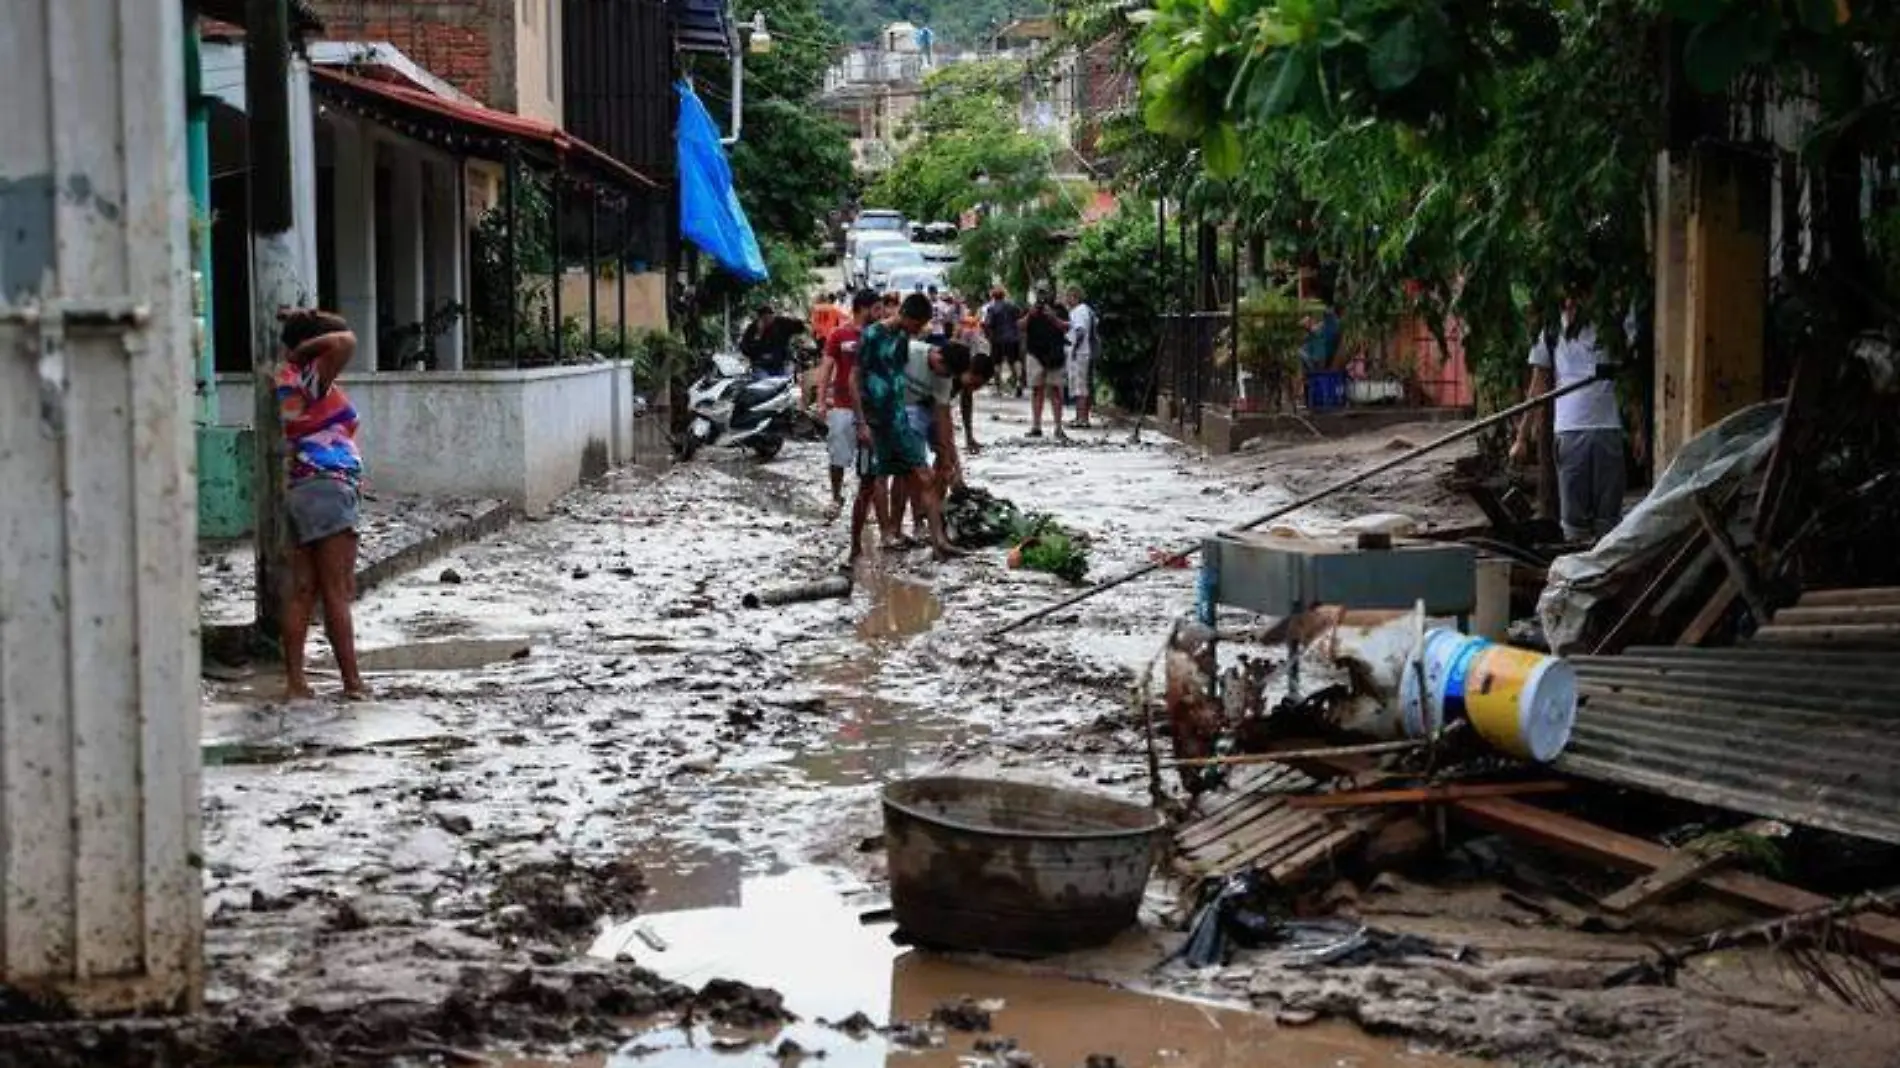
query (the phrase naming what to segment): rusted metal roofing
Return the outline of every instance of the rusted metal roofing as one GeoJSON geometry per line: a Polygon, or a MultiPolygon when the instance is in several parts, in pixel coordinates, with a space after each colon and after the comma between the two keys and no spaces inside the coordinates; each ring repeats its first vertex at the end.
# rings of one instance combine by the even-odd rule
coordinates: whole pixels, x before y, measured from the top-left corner
{"type": "Polygon", "coordinates": [[[1725,649],[1639,648],[1618,656],[1575,658],[1584,699],[1569,749],[1557,765],[1563,772],[1733,810],[1900,844],[1900,656],[1900,590],[1812,593],[1794,608],[1784,610],[1748,644],[1725,649]]]}

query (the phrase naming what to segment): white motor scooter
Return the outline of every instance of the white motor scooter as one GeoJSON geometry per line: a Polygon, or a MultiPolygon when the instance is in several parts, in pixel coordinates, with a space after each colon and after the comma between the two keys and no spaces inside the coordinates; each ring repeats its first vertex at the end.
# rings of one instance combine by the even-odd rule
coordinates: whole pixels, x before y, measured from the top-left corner
{"type": "Polygon", "coordinates": [[[715,353],[711,359],[713,367],[687,389],[687,402],[691,421],[675,445],[679,460],[690,460],[701,447],[714,445],[747,449],[762,463],[775,458],[802,418],[797,378],[755,375],[748,360],[735,353],[715,353]]]}

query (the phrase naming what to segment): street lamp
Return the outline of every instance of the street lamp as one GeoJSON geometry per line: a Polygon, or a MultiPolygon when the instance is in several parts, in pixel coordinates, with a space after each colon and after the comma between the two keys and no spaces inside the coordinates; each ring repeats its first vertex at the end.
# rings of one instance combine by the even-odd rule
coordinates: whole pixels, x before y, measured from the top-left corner
{"type": "Polygon", "coordinates": [[[751,53],[757,55],[768,54],[772,49],[774,42],[767,27],[765,12],[756,11],[751,24],[748,48],[751,53]]]}

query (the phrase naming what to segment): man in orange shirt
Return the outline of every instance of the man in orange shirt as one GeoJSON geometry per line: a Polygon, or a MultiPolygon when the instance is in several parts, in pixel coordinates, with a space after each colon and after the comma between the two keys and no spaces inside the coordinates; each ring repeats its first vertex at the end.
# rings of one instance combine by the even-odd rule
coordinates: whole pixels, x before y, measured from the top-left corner
{"type": "Polygon", "coordinates": [[[826,293],[813,308],[811,319],[814,337],[822,349],[830,334],[849,320],[849,315],[842,306],[842,294],[834,294],[826,293]]]}

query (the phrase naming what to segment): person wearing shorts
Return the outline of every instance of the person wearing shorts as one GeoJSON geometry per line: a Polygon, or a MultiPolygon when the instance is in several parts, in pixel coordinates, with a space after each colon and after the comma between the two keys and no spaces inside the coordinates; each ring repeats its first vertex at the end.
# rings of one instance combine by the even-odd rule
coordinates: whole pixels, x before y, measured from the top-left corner
{"type": "Polygon", "coordinates": [[[1042,437],[1042,413],[1046,398],[1052,410],[1055,437],[1059,442],[1068,440],[1062,424],[1065,352],[1068,325],[1052,294],[1046,291],[1038,295],[1037,303],[1021,323],[1027,349],[1027,367],[1031,396],[1032,426],[1027,436],[1034,438],[1042,437]]]}
{"type": "MultiPolygon", "coordinates": [[[[925,330],[933,314],[930,302],[922,293],[904,298],[894,319],[866,326],[859,347],[859,357],[852,373],[852,393],[859,446],[860,487],[853,513],[850,561],[854,562],[862,556],[862,529],[884,479],[892,481],[892,491],[915,501],[926,517],[932,547],[939,560],[962,555],[948,541],[943,522],[941,502],[932,481],[923,438],[915,432],[905,411],[911,341],[925,330]]],[[[900,532],[882,514],[884,548],[895,550],[908,544],[900,532]]]]}
{"type": "Polygon", "coordinates": [[[291,576],[283,619],[282,641],[286,665],[286,695],[293,700],[315,696],[306,677],[304,656],[310,622],[319,597],[323,605],[324,627],[342,677],[346,699],[363,700],[368,693],[360,674],[353,635],[352,603],[355,593],[359,488],[363,467],[356,440],[357,412],[335,380],[354,356],[356,338],[340,316],[311,309],[284,313],[281,341],[285,354],[274,380],[287,452],[287,517],[292,537],[291,576]]]}
{"type": "MultiPolygon", "coordinates": [[[[990,303],[985,306],[982,319],[982,329],[989,342],[991,354],[999,370],[1010,369],[1014,382],[1014,392],[1017,397],[1022,397],[1025,383],[1021,327],[1022,311],[1009,299],[1006,289],[999,287],[992,291],[990,303]]],[[[1000,387],[1003,376],[999,373],[996,377],[1000,387]]]]}
{"type": "Polygon", "coordinates": [[[1068,357],[1066,365],[1068,392],[1073,400],[1074,412],[1071,428],[1089,429],[1093,397],[1092,364],[1098,352],[1097,322],[1095,310],[1088,304],[1079,288],[1071,288],[1068,292],[1068,357]]]}
{"type": "Polygon", "coordinates": [[[835,328],[828,337],[816,378],[820,420],[826,425],[833,519],[841,514],[844,506],[844,473],[857,468],[858,441],[851,392],[851,378],[864,328],[872,322],[880,303],[879,296],[865,289],[851,297],[851,321],[835,328]]]}

